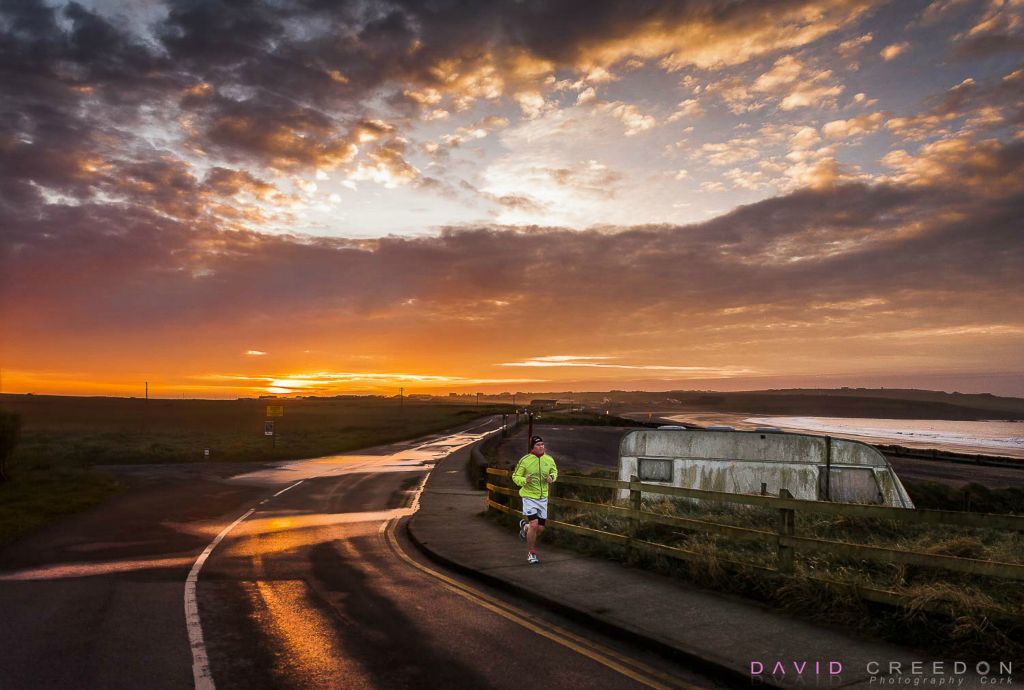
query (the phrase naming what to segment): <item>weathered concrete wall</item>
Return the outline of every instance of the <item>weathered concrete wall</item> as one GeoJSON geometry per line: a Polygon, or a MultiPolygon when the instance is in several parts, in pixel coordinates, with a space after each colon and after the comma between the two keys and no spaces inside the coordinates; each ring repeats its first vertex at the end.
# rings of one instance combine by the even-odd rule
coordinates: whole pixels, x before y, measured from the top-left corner
{"type": "MultiPolygon", "coordinates": [[[[824,500],[828,494],[833,501],[866,503],[913,508],[913,504],[885,457],[873,447],[856,441],[803,434],[677,429],[647,429],[628,432],[620,442],[619,479],[626,481],[635,475],[654,483],[711,491],[758,494],[763,483],[768,494],[777,496],[780,489],[787,489],[796,498],[807,500],[824,500]],[[671,479],[660,481],[645,478],[640,473],[640,459],[671,461],[671,479]]],[[[645,475],[652,470],[656,462],[644,463],[645,475]]]]}

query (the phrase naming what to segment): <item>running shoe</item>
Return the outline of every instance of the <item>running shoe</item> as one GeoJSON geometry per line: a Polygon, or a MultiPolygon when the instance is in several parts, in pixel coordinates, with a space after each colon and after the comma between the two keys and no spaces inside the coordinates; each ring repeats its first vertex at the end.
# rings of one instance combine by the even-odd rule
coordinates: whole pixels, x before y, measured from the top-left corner
{"type": "Polygon", "coordinates": [[[527,560],[528,564],[539,564],[539,559],[536,553],[530,553],[527,560]]]}
{"type": "Polygon", "coordinates": [[[527,537],[528,523],[526,519],[521,519],[519,525],[519,538],[524,541],[525,541],[527,537]]]}

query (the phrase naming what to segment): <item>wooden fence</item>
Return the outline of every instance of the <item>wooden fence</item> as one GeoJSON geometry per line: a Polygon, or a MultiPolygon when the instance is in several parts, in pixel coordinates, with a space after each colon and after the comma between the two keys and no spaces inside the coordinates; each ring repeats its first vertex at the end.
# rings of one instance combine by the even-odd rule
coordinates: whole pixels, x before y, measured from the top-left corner
{"type": "MultiPolygon", "coordinates": [[[[1024,532],[1024,516],[932,510],[913,510],[879,506],[793,499],[784,488],[779,497],[716,492],[642,483],[637,478],[627,481],[562,474],[549,499],[552,505],[626,518],[631,526],[628,534],[613,533],[550,519],[546,523],[574,533],[626,546],[639,551],[684,560],[700,560],[707,557],[702,553],[642,540],[637,537],[641,524],[656,524],[714,534],[730,539],[763,543],[776,548],[775,568],[723,559],[718,562],[788,575],[794,573],[794,555],[798,552],[827,554],[891,564],[912,565],[1001,578],[1024,580],[1024,564],[1001,562],[934,554],[797,536],[795,530],[797,512],[810,512],[861,518],[871,518],[927,525],[950,525],[1024,532]],[[754,529],[677,516],[664,515],[644,510],[641,498],[645,493],[767,508],[778,510],[775,530],[754,529]],[[558,485],[629,490],[629,507],[579,500],[556,495],[558,485]]],[[[510,470],[488,467],[488,508],[506,513],[520,514],[519,510],[494,499],[496,495],[518,497],[518,488],[511,485],[510,470]],[[503,480],[504,486],[497,485],[493,480],[503,480]]],[[[811,577],[827,585],[855,589],[862,598],[889,604],[906,603],[899,593],[811,577]]]]}

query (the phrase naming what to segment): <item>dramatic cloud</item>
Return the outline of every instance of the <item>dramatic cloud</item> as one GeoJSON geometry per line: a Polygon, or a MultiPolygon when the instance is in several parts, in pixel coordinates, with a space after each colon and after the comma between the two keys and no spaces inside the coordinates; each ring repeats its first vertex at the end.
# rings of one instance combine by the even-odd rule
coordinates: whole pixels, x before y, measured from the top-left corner
{"type": "Polygon", "coordinates": [[[513,386],[508,367],[543,370],[546,386],[569,380],[656,385],[703,378],[824,372],[978,371],[1020,369],[1021,299],[1005,286],[1019,284],[1024,81],[1022,0],[939,0],[919,3],[843,0],[439,3],[375,0],[354,3],[168,0],[134,4],[24,1],[0,5],[0,284],[6,380],[23,389],[111,391],[116,381],[159,373],[193,391],[374,389],[402,381],[421,387],[513,386]]]}
{"type": "MultiPolygon", "coordinates": [[[[533,356],[503,365],[628,370],[677,379],[773,370],[772,358],[763,354],[785,346],[791,356],[821,357],[802,350],[808,339],[849,339],[856,352],[836,362],[870,357],[881,337],[904,334],[911,314],[915,331],[971,326],[962,337],[946,335],[943,345],[976,366],[990,355],[974,350],[979,333],[997,343],[1017,337],[1023,301],[1005,288],[1022,280],[1019,177],[1024,173],[1024,143],[1002,146],[990,141],[981,151],[953,141],[913,157],[888,161],[901,171],[900,185],[835,185],[820,191],[801,191],[749,206],[702,224],[590,230],[471,228],[449,230],[436,237],[355,241],[261,236],[185,225],[142,210],[129,214],[104,207],[54,206],[22,232],[8,251],[10,315],[26,330],[56,341],[107,342],[114,327],[118,339],[148,342],[166,332],[235,333],[238,340],[252,338],[256,325],[269,322],[295,342],[343,336],[348,353],[373,353],[377,341],[400,327],[408,344],[394,346],[408,358],[425,339],[484,372],[491,365],[481,353],[533,356]],[[530,354],[593,343],[593,332],[600,333],[601,354],[571,357],[530,354]],[[510,336],[542,331],[539,343],[510,336]],[[114,232],[95,233],[92,227],[118,227],[114,232]],[[619,354],[643,350],[643,359],[619,354]],[[751,357],[752,342],[762,354],[751,357]]],[[[280,339],[267,335],[275,353],[281,349],[280,339]]],[[[1000,363],[1019,367],[1019,353],[1000,363]]]]}

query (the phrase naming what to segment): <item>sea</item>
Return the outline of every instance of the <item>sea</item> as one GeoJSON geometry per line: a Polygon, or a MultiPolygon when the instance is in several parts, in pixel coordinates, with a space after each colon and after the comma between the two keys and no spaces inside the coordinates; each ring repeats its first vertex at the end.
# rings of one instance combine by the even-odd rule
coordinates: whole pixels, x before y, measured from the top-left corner
{"type": "Polygon", "coordinates": [[[787,430],[797,430],[915,448],[931,448],[957,452],[1024,457],[1024,422],[992,421],[959,421],[919,419],[915,420],[874,418],[802,417],[766,417],[746,417],[745,422],[756,425],[774,426],[787,430]]]}
{"type": "Polygon", "coordinates": [[[704,413],[696,415],[674,415],[669,418],[681,422],[693,422],[706,426],[712,424],[726,424],[738,429],[752,429],[758,426],[773,426],[788,431],[823,434],[863,441],[874,444],[900,445],[910,448],[933,449],[954,452],[1024,458],[1024,421],[961,421],[917,419],[853,418],[805,416],[765,416],[748,417],[740,415],[704,413]]]}

